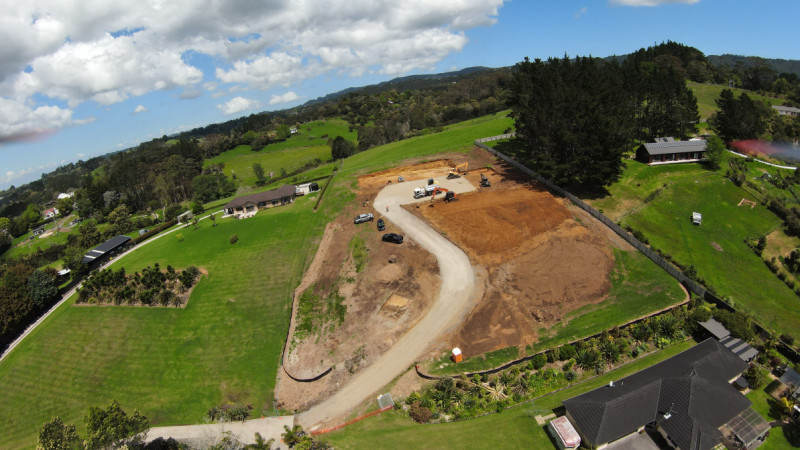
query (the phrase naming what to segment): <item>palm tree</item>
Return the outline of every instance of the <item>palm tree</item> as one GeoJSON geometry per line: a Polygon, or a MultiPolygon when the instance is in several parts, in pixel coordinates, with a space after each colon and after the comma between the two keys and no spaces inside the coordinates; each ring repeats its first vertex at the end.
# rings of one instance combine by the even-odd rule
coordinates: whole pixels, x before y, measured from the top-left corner
{"type": "Polygon", "coordinates": [[[296,444],[300,442],[303,436],[302,426],[295,424],[290,430],[287,425],[283,426],[285,431],[281,436],[285,444],[291,448],[296,444]]]}
{"type": "Polygon", "coordinates": [[[245,450],[271,450],[272,446],[274,442],[274,438],[268,439],[270,440],[266,440],[259,434],[261,433],[255,432],[255,440],[256,440],[255,444],[250,444],[244,447],[245,450]]]}

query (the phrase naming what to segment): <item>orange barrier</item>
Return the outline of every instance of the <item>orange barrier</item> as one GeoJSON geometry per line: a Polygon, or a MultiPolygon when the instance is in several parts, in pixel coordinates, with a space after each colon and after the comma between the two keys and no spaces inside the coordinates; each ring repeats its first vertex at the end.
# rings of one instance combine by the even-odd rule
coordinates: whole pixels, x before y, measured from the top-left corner
{"type": "Polygon", "coordinates": [[[392,409],[392,406],[388,406],[381,409],[375,410],[363,415],[350,420],[344,423],[337,425],[333,427],[320,430],[311,431],[311,435],[314,436],[324,434],[341,429],[349,425],[356,423],[369,417],[375,416],[388,410],[392,409]]]}

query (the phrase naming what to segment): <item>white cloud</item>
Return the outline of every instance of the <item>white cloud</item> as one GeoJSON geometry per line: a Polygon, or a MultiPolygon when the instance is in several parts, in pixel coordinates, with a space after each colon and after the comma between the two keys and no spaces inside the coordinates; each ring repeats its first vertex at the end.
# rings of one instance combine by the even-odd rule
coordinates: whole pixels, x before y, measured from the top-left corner
{"type": "Polygon", "coordinates": [[[260,102],[252,100],[238,96],[233,98],[226,103],[217,105],[217,106],[224,114],[229,115],[239,113],[251,109],[256,108],[260,106],[260,102]]]}
{"type": "Polygon", "coordinates": [[[580,9],[574,14],[574,18],[576,18],[576,19],[586,14],[588,10],[586,6],[585,6],[580,9]]]}
{"type": "Polygon", "coordinates": [[[653,6],[659,6],[665,4],[681,3],[684,4],[696,4],[701,0],[610,0],[611,3],[623,6],[631,6],[635,7],[646,6],[652,7],[653,6]]]}
{"type": "Polygon", "coordinates": [[[282,95],[272,95],[272,96],[269,102],[269,105],[288,103],[296,100],[299,98],[297,94],[292,91],[290,91],[282,95]]]}
{"type": "Polygon", "coordinates": [[[86,154],[84,153],[78,153],[75,155],[79,158],[82,158],[86,156],[86,154]]]}
{"type": "Polygon", "coordinates": [[[142,105],[140,104],[134,109],[133,113],[136,114],[143,112],[146,112],[148,109],[142,105]]]}
{"type": "Polygon", "coordinates": [[[12,184],[12,182],[34,172],[34,170],[31,166],[30,168],[24,169],[17,171],[7,171],[3,177],[0,177],[0,183],[5,184],[12,184]]]}
{"type": "MultiPolygon", "coordinates": [[[[152,1],[144,2],[37,0],[30,2],[9,2],[0,12],[0,97],[5,101],[0,116],[10,120],[0,125],[0,133],[41,127],[50,129],[77,124],[72,118],[72,108],[88,100],[104,106],[120,102],[154,91],[181,88],[178,98],[194,98],[202,94],[197,85],[211,92],[222,82],[228,92],[293,86],[308,78],[327,73],[363,74],[369,72],[398,75],[415,70],[428,70],[452,52],[460,51],[468,43],[464,31],[475,27],[492,25],[504,0],[452,0],[448,2],[377,0],[276,0],[266,3],[245,0],[205,2],[200,8],[195,0],[152,1]],[[205,77],[195,61],[213,65],[202,69],[216,79],[205,77]],[[209,55],[213,58],[194,59],[195,54],[209,55]],[[23,115],[12,114],[22,108],[23,115]],[[38,115],[39,121],[29,120],[38,115]]],[[[657,1],[611,0],[621,4],[652,3],[657,1]]]]}

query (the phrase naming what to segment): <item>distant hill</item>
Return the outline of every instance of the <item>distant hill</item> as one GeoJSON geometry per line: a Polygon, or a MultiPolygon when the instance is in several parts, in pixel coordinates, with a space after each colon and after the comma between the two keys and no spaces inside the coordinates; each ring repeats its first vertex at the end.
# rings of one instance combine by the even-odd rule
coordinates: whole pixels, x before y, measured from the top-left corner
{"type": "Polygon", "coordinates": [[[723,66],[736,67],[739,63],[744,68],[749,68],[755,66],[758,61],[763,62],[777,74],[784,73],[789,73],[794,74],[800,77],[800,60],[770,59],[751,56],[744,56],[738,55],[724,54],[722,55],[709,55],[706,57],[709,62],[716,66],[723,66]]]}
{"type": "Polygon", "coordinates": [[[434,89],[444,87],[452,82],[478,74],[500,70],[507,70],[504,68],[497,69],[477,66],[467,68],[457,71],[434,74],[422,74],[400,77],[384,82],[372,85],[357,87],[352,87],[311,100],[300,106],[300,108],[336,99],[350,93],[357,92],[368,94],[373,94],[382,92],[393,89],[399,91],[425,89],[434,89]]]}

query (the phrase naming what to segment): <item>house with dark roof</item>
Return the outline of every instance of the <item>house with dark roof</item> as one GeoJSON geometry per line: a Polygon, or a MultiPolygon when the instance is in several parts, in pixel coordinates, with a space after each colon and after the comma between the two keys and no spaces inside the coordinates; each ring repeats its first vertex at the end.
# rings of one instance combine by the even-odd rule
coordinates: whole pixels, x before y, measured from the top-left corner
{"type": "Polygon", "coordinates": [[[656,138],[655,142],[642,144],[636,151],[636,159],[646,164],[651,165],[667,164],[691,162],[698,162],[706,160],[707,142],[701,139],[696,139],[685,141],[677,141],[671,137],[665,137],[663,138],[656,138]]]}
{"type": "Polygon", "coordinates": [[[130,237],[122,235],[113,237],[103,243],[88,251],[83,258],[81,263],[88,265],[93,268],[97,266],[114,255],[122,251],[129,246],[131,239],[130,237]]]}
{"type": "Polygon", "coordinates": [[[697,323],[704,329],[726,347],[744,361],[749,363],[758,355],[758,351],[748,343],[738,338],[733,337],[726,327],[712,317],[707,321],[697,323]]]}
{"type": "Polygon", "coordinates": [[[225,214],[234,216],[238,218],[252,217],[259,210],[293,203],[296,196],[296,187],[292,185],[285,185],[276,189],[247,195],[232,200],[224,206],[225,214]]]}
{"type": "Polygon", "coordinates": [[[682,449],[709,450],[727,439],[741,442],[750,449],[762,442],[770,426],[759,414],[751,415],[751,402],[730,384],[749,366],[715,339],[708,339],[694,347],[648,368],[605,386],[564,401],[567,416],[578,432],[584,444],[598,449],[609,443],[648,428],[661,434],[672,447],[682,449]]]}

